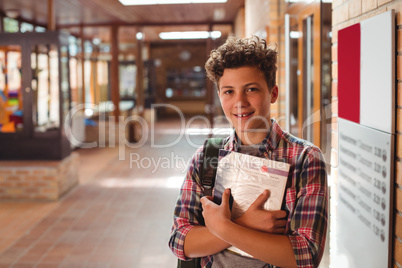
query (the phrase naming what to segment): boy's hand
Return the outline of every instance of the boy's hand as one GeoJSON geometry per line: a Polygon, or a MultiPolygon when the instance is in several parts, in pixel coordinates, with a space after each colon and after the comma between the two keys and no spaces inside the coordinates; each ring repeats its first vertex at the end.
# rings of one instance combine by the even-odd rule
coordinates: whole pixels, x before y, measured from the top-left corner
{"type": "Polygon", "coordinates": [[[226,189],[222,196],[222,200],[221,205],[217,205],[212,201],[213,197],[208,197],[206,196],[201,198],[201,201],[203,210],[202,214],[204,218],[206,227],[215,235],[224,227],[225,222],[231,222],[231,213],[229,203],[230,193],[230,189],[226,189]]]}
{"type": "Polygon", "coordinates": [[[284,210],[271,211],[265,210],[263,207],[265,203],[269,197],[269,190],[264,190],[262,194],[254,201],[243,215],[238,218],[234,219],[234,222],[245,227],[251,228],[257,230],[269,233],[280,234],[284,234],[287,221],[287,214],[284,210]]]}

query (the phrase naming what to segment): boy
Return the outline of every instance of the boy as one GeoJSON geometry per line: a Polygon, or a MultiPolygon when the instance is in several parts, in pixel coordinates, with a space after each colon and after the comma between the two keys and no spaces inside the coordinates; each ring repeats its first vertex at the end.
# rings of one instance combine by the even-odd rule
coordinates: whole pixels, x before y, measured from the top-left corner
{"type": "Polygon", "coordinates": [[[327,176],[323,157],[319,149],[310,143],[284,132],[270,115],[270,105],[278,99],[278,88],[276,84],[277,52],[267,46],[266,42],[256,37],[241,39],[230,37],[221,47],[212,51],[206,65],[207,76],[217,84],[219,98],[225,115],[234,128],[234,133],[226,138],[223,149],[267,158],[276,161],[285,162],[291,165],[286,188],[284,204],[281,211],[267,211],[262,208],[270,193],[265,189],[243,215],[236,219],[232,219],[229,205],[230,189],[225,189],[220,206],[214,203],[210,197],[203,197],[203,190],[199,178],[203,148],[199,148],[194,155],[190,165],[177,202],[169,246],[177,257],[184,260],[202,256],[201,267],[317,267],[323,255],[327,226],[327,176]],[[231,246],[235,246],[254,257],[250,258],[238,255],[226,249],[231,246]]]}

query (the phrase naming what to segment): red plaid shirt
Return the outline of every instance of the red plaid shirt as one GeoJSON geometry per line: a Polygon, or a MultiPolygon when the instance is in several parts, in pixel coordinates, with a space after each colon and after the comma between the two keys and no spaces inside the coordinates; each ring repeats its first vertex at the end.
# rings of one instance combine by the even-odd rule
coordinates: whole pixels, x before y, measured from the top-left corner
{"type": "MultiPolygon", "coordinates": [[[[323,255],[327,229],[328,197],[326,165],[320,149],[309,142],[295,137],[288,133],[283,131],[273,119],[271,130],[261,144],[259,150],[263,156],[275,161],[285,162],[291,165],[289,173],[285,195],[285,205],[281,208],[288,213],[286,233],[292,244],[298,267],[317,267],[323,255]]],[[[183,261],[188,259],[184,254],[184,243],[186,235],[195,225],[203,225],[203,220],[200,200],[203,195],[203,190],[199,180],[200,162],[203,156],[203,148],[201,147],[195,153],[190,164],[178,198],[174,213],[174,218],[169,245],[174,254],[183,261]]],[[[235,133],[227,138],[224,146],[224,150],[237,151],[238,145],[235,133]]],[[[202,257],[201,267],[211,267],[213,260],[213,256],[202,257]]]]}

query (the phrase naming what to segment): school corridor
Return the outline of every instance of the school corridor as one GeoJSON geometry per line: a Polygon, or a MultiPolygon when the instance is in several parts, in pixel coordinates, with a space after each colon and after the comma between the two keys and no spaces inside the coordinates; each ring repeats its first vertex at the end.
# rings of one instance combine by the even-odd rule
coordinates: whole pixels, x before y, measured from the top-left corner
{"type": "Polygon", "coordinates": [[[328,175],[329,194],[328,229],[325,251],[319,268],[363,268],[402,267],[402,0],[35,0],[0,0],[0,268],[81,267],[176,268],[177,262],[168,245],[175,203],[191,157],[212,131],[213,136],[227,136],[230,127],[224,117],[216,86],[206,76],[205,63],[213,49],[219,48],[231,35],[240,38],[257,36],[278,51],[276,79],[279,97],[270,107],[270,117],[276,120],[282,129],[319,147],[323,154],[328,175]]]}
{"type": "MultiPolygon", "coordinates": [[[[177,261],[168,248],[168,242],[173,210],[180,185],[184,177],[187,162],[196,149],[187,140],[184,135],[180,140],[180,121],[166,121],[156,124],[154,142],[160,147],[171,144],[165,148],[153,148],[150,138],[141,148],[127,148],[110,147],[91,149],[80,149],[75,151],[80,156],[79,175],[79,184],[71,190],[57,202],[0,202],[0,267],[20,268],[25,267],[77,267],[159,267],[163,268],[176,267],[177,261]],[[120,157],[123,148],[125,157],[120,157]]],[[[190,135],[189,138],[192,144],[202,144],[206,135],[190,135]]]]}

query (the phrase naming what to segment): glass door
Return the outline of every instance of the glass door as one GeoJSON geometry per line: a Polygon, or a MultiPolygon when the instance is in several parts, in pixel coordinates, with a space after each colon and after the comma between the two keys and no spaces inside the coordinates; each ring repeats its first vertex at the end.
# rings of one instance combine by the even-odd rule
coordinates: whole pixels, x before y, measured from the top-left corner
{"type": "Polygon", "coordinates": [[[36,44],[31,47],[31,67],[33,76],[31,82],[31,88],[33,92],[32,115],[34,130],[35,133],[41,133],[59,129],[60,125],[60,117],[59,110],[60,112],[59,81],[59,66],[58,61],[59,57],[58,53],[58,49],[56,45],[36,44]]]}
{"type": "MultiPolygon", "coordinates": [[[[321,148],[328,168],[330,164],[331,142],[331,126],[332,122],[331,105],[331,12],[331,4],[318,1],[311,2],[288,2],[287,15],[285,16],[286,60],[287,114],[288,130],[294,135],[310,141],[321,148]]],[[[329,237],[320,267],[329,267],[329,237]]],[[[330,167],[326,170],[330,172],[330,167]]]]}
{"type": "Polygon", "coordinates": [[[322,3],[321,13],[322,11],[321,48],[321,116],[322,120],[321,135],[321,149],[324,155],[326,161],[329,166],[331,154],[331,138],[332,116],[332,105],[331,107],[332,97],[331,89],[332,87],[332,53],[331,55],[332,47],[332,3],[322,3]]]}
{"type": "Polygon", "coordinates": [[[303,121],[302,132],[303,138],[316,144],[316,145],[320,145],[319,136],[317,137],[315,132],[319,131],[319,125],[315,124],[318,116],[313,112],[319,111],[319,103],[313,98],[317,97],[319,100],[320,90],[315,91],[314,84],[321,79],[319,79],[319,74],[314,73],[318,66],[315,66],[314,58],[318,56],[314,54],[314,48],[317,49],[314,45],[314,35],[313,31],[314,23],[314,13],[305,18],[302,22],[302,56],[304,60],[302,62],[302,72],[303,76],[301,77],[303,85],[302,105],[303,109],[302,114],[303,121]]]}
{"type": "MultiPolygon", "coordinates": [[[[328,24],[329,30],[331,25],[331,13],[326,12],[323,18],[323,11],[325,6],[331,8],[331,4],[326,4],[319,1],[305,3],[301,2],[288,4],[288,11],[285,17],[286,39],[286,68],[287,104],[286,111],[288,120],[287,127],[288,131],[294,135],[310,141],[322,149],[327,147],[330,142],[330,137],[328,137],[327,117],[331,118],[330,105],[330,86],[327,82],[331,74],[330,66],[331,58],[331,39],[326,37],[323,33],[324,25],[328,24]]],[[[330,34],[327,30],[326,35],[330,34]]]]}
{"type": "Polygon", "coordinates": [[[300,71],[298,68],[298,40],[302,35],[302,33],[298,31],[298,27],[297,20],[295,20],[295,16],[286,13],[285,18],[285,34],[286,74],[285,72],[286,80],[286,124],[286,130],[295,136],[300,136],[299,125],[298,106],[299,108],[298,99],[299,90],[298,87],[298,76],[300,75],[300,71]]]}

